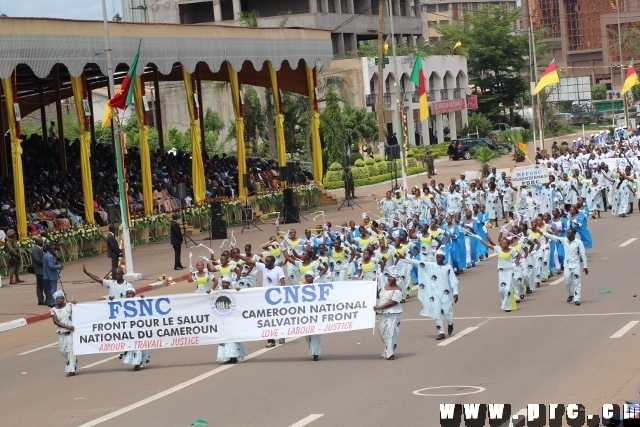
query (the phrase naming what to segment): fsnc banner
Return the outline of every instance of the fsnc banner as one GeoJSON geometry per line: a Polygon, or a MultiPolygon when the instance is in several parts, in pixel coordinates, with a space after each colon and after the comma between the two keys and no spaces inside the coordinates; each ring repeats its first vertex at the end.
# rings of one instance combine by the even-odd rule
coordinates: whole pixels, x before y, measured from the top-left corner
{"type": "Polygon", "coordinates": [[[141,349],[174,348],[178,347],[283,338],[373,328],[375,324],[376,283],[372,281],[351,281],[293,286],[244,289],[238,291],[233,289],[213,291],[209,294],[182,294],[81,303],[73,306],[74,350],[76,355],[129,351],[141,349]]]}

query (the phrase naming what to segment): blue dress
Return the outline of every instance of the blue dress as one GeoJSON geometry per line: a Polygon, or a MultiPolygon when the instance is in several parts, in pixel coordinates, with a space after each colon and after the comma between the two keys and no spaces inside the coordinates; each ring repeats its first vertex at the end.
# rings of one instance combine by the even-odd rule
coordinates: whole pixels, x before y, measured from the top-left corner
{"type": "MultiPolygon", "coordinates": [[[[485,224],[488,218],[487,214],[482,212],[478,212],[475,223],[475,233],[484,240],[487,241],[488,239],[487,235],[485,231],[485,224]]],[[[477,253],[478,256],[482,256],[486,258],[488,255],[488,251],[487,247],[478,240],[474,239],[476,241],[477,253]]]]}
{"type": "Polygon", "coordinates": [[[587,226],[586,216],[582,213],[578,213],[576,217],[571,219],[571,227],[575,229],[581,240],[586,250],[593,247],[592,238],[587,226]]]}

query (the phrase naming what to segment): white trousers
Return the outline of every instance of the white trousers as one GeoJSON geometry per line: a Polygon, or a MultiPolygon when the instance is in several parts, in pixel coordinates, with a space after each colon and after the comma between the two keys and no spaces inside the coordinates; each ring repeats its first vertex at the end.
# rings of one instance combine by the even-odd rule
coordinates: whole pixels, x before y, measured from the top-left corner
{"type": "Polygon", "coordinates": [[[564,277],[565,284],[568,294],[574,296],[574,301],[580,301],[581,293],[581,275],[580,266],[574,267],[567,267],[565,264],[564,277]]]}

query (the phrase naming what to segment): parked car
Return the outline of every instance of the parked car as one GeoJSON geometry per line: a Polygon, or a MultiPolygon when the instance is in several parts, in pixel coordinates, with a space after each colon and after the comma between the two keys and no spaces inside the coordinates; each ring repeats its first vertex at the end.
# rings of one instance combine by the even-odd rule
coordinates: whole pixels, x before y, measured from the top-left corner
{"type": "Polygon", "coordinates": [[[447,152],[450,159],[454,160],[463,159],[468,160],[472,158],[472,153],[471,149],[475,147],[486,146],[492,149],[499,151],[500,154],[508,154],[512,149],[509,144],[497,143],[489,138],[463,138],[452,141],[448,148],[447,152]]]}
{"type": "Polygon", "coordinates": [[[508,124],[504,123],[497,123],[495,124],[494,124],[492,129],[489,133],[489,136],[494,138],[498,136],[501,132],[513,130],[518,130],[522,131],[525,129],[521,127],[512,127],[508,124]]]}

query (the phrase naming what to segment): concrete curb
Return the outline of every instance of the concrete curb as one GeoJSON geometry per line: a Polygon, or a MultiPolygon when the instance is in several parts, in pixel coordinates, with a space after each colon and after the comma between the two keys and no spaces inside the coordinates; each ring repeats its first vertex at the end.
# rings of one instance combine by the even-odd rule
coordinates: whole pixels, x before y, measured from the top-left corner
{"type": "MultiPolygon", "coordinates": [[[[0,333],[26,326],[33,323],[49,319],[51,316],[50,310],[42,313],[28,316],[10,321],[6,322],[0,323],[0,333]]],[[[185,274],[176,278],[175,278],[170,282],[166,280],[163,280],[136,288],[136,294],[139,294],[174,284],[188,280],[189,274],[185,274]]],[[[105,300],[107,297],[101,297],[96,300],[105,300]]]]}

